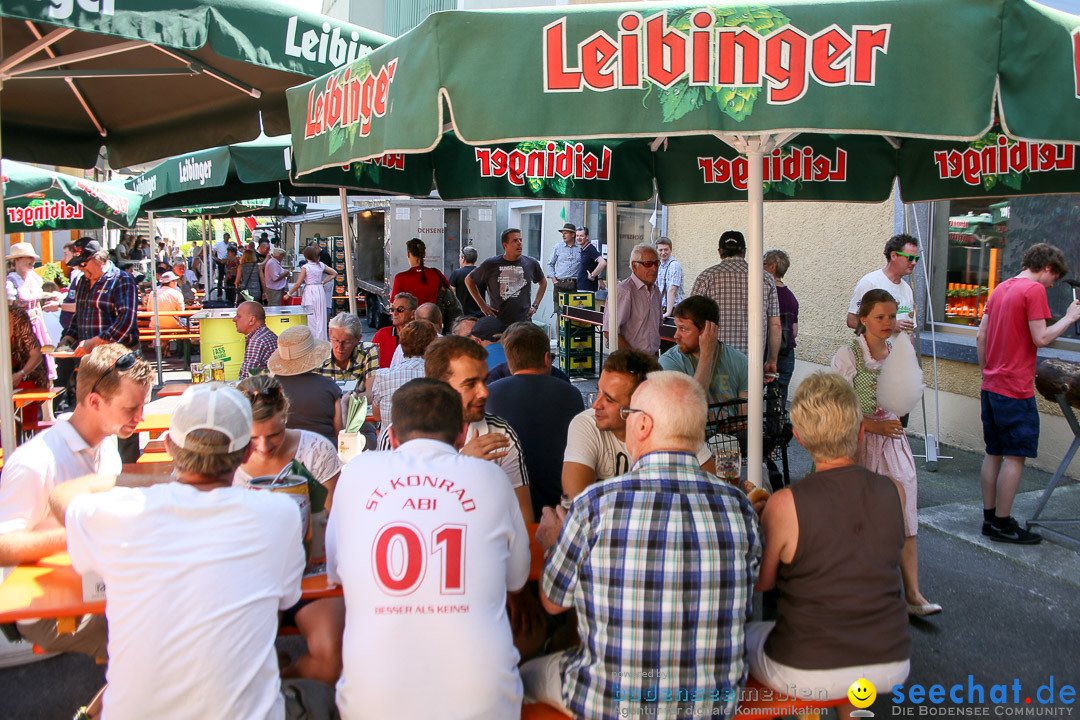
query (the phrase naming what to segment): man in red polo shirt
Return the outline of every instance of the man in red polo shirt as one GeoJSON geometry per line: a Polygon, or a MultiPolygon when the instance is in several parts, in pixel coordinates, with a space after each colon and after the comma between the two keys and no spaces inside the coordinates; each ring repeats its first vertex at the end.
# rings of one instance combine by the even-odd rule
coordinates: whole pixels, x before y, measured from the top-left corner
{"type": "Polygon", "coordinates": [[[1038,348],[1049,346],[1080,318],[1080,302],[1074,300],[1057,323],[1048,326],[1047,320],[1051,318],[1046,291],[1068,272],[1063,252],[1055,246],[1039,242],[1023,254],[1021,273],[997,286],[988,300],[977,336],[977,350],[983,377],[981,395],[983,431],[986,450],[981,473],[984,508],[982,533],[994,541],[1018,544],[1037,544],[1043,538],[1020,527],[1010,514],[1026,458],[1037,456],[1039,420],[1033,388],[1038,348]]]}
{"type": "Polygon", "coordinates": [[[418,304],[416,297],[408,293],[399,292],[394,298],[390,305],[392,326],[382,328],[376,332],[372,339],[373,344],[377,345],[379,352],[379,368],[388,368],[399,343],[398,338],[399,329],[413,320],[418,304]]]}

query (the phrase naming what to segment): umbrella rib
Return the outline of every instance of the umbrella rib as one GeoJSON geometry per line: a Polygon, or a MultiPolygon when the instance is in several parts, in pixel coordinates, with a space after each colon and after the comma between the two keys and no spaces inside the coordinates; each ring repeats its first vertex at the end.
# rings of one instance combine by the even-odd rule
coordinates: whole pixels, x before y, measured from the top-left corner
{"type": "Polygon", "coordinates": [[[52,52],[51,45],[74,31],[72,28],[60,28],[50,32],[48,36],[43,36],[31,22],[27,21],[27,24],[36,38],[35,42],[14,53],[9,57],[0,62],[0,76],[6,75],[8,70],[28,58],[43,50],[49,53],[51,57],[57,57],[52,52]]]}
{"type": "MultiPolygon", "coordinates": [[[[88,117],[99,133],[100,137],[106,137],[107,134],[105,129],[88,103],[77,84],[72,78],[66,76],[65,80],[74,95],[88,117]]],[[[27,25],[34,36],[40,41],[44,38],[35,25],[31,22],[27,21],[27,25]]],[[[51,47],[45,46],[44,49],[51,59],[57,57],[56,53],[51,47]]],[[[55,31],[47,37],[51,37],[57,33],[55,31]]]]}
{"type": "Polygon", "coordinates": [[[9,72],[7,76],[13,78],[28,73],[98,58],[142,48],[151,44],[140,41],[126,41],[113,45],[51,58],[26,64],[9,72]]]}
{"type": "Polygon", "coordinates": [[[156,49],[165,54],[188,65],[193,69],[216,79],[256,99],[260,98],[262,94],[261,90],[236,79],[225,73],[181,51],[156,45],[150,45],[156,49]]]}

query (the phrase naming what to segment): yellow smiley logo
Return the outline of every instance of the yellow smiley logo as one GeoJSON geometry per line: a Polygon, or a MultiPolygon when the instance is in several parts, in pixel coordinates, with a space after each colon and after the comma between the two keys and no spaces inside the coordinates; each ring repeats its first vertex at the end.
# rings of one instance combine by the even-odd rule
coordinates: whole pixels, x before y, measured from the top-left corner
{"type": "Polygon", "coordinates": [[[876,698],[876,688],[872,683],[863,678],[860,678],[848,688],[848,698],[851,704],[858,708],[866,708],[873,704],[876,698]]]}

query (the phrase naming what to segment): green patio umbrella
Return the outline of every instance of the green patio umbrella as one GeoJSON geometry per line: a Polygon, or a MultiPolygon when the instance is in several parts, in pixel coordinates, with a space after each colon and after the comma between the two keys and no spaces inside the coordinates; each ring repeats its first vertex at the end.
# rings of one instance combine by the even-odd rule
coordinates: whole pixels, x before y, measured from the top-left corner
{"type": "Polygon", "coordinates": [[[2,174],[4,206],[4,233],[101,228],[107,221],[119,226],[129,228],[134,225],[142,203],[142,196],[111,184],[96,182],[5,159],[0,170],[2,174]]]}
{"type": "MultiPolygon", "coordinates": [[[[762,5],[685,6],[666,3],[562,6],[532,9],[436,13],[407,33],[342,70],[288,91],[297,175],[394,153],[427,153],[437,148],[448,129],[465,144],[480,146],[549,140],[644,139],[654,152],[656,190],[667,203],[724,199],[687,186],[699,158],[734,158],[717,151],[717,140],[745,157],[744,191],[731,194],[748,202],[750,385],[762,383],[761,254],[766,162],[787,145],[811,147],[813,156],[831,157],[814,146],[823,135],[842,147],[854,137],[876,144],[875,154],[886,159],[911,140],[972,142],[988,134],[996,120],[1012,139],[1048,143],[1080,143],[1079,18],[1023,0],[942,0],[799,2],[790,0],[762,5]],[[514,62],[504,62],[504,47],[475,42],[476,37],[502,37],[512,42],[514,62]],[[666,152],[685,158],[677,172],[664,174],[666,152]]],[[[762,398],[751,392],[748,464],[752,479],[760,476],[762,398]]],[[[798,176],[785,190],[820,193],[827,199],[848,199],[829,190],[826,182],[798,176]]],[[[609,236],[614,236],[614,212],[609,208],[609,236]]],[[[616,261],[611,259],[608,278],[614,281],[616,261]]]]}
{"type": "Polygon", "coordinates": [[[347,64],[390,39],[378,32],[269,0],[7,0],[0,7],[3,35],[0,80],[2,86],[3,146],[5,156],[26,161],[82,167],[93,167],[103,145],[111,168],[120,168],[202,148],[254,139],[262,128],[274,135],[289,131],[284,92],[289,86],[347,64]]]}
{"type": "Polygon", "coordinates": [[[305,213],[308,206],[283,194],[272,198],[265,198],[250,200],[241,200],[229,203],[222,203],[160,210],[155,212],[156,217],[193,218],[205,217],[218,218],[252,216],[289,216],[305,213]]]}
{"type": "MultiPolygon", "coordinates": [[[[270,0],[5,0],[0,5],[0,139],[2,154],[18,160],[64,166],[91,167],[97,163],[103,146],[108,166],[118,168],[204,147],[254,139],[263,128],[272,133],[286,133],[288,122],[284,91],[289,86],[347,63],[390,38],[366,29],[270,0]]],[[[14,447],[14,415],[10,403],[0,401],[0,434],[6,447],[14,447]]],[[[6,291],[0,286],[0,346],[7,341],[6,291]]],[[[0,348],[0,385],[10,384],[9,352],[0,348]]]]}

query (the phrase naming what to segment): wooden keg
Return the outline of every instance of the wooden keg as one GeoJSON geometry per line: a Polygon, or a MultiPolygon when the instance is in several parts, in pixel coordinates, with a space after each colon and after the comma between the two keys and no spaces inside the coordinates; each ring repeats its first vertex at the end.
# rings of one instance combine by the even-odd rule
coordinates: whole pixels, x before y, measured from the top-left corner
{"type": "Polygon", "coordinates": [[[1080,363],[1056,359],[1049,359],[1044,361],[1038,366],[1035,379],[1035,385],[1040,394],[1051,401],[1056,402],[1060,394],[1065,393],[1067,403],[1075,408],[1080,408],[1080,363]]]}

